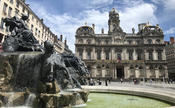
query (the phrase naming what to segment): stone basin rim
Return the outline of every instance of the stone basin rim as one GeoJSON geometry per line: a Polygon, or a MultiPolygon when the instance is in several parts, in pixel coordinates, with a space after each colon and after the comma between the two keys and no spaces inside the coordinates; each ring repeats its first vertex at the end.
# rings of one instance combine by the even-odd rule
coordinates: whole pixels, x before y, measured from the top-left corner
{"type": "Polygon", "coordinates": [[[90,93],[110,93],[115,94],[130,95],[136,96],[149,98],[161,101],[169,104],[173,106],[175,106],[175,93],[169,92],[168,94],[167,91],[164,93],[161,92],[163,91],[154,90],[153,88],[152,92],[150,89],[145,89],[144,91],[140,91],[144,89],[142,88],[137,88],[135,87],[131,89],[131,86],[130,88],[129,86],[130,89],[126,89],[126,87],[109,87],[103,86],[99,87],[87,86],[82,86],[83,89],[88,90],[89,90],[90,93]]]}

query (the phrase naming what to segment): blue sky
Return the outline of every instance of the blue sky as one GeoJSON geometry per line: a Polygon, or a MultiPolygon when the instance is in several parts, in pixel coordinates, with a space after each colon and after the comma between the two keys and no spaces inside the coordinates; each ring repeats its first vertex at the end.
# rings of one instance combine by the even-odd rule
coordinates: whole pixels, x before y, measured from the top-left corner
{"type": "Polygon", "coordinates": [[[77,28],[85,24],[86,21],[89,26],[91,26],[94,22],[95,26],[95,31],[98,35],[99,32],[100,34],[101,28],[104,28],[106,34],[108,31],[108,14],[109,12],[113,7],[116,8],[120,15],[121,25],[121,26],[125,32],[130,33],[133,26],[137,32],[138,28],[138,24],[140,23],[144,23],[149,21],[150,24],[153,25],[159,24],[162,29],[163,29],[165,36],[164,40],[168,41],[170,36],[175,36],[175,0],[26,0],[26,2],[31,5],[30,6],[32,9],[39,17],[44,19],[44,23],[52,30],[52,32],[58,35],[63,34],[65,39],[66,38],[67,38],[70,49],[74,52],[75,33],[77,28]]]}

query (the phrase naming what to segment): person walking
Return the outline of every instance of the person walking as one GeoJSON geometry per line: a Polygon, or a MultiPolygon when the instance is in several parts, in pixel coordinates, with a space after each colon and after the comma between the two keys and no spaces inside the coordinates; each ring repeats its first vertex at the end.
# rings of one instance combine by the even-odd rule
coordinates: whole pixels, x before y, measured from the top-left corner
{"type": "Polygon", "coordinates": [[[123,83],[123,79],[121,77],[120,82],[123,83]]]}
{"type": "Polygon", "coordinates": [[[105,81],[105,85],[108,86],[108,82],[106,78],[105,81]]]}

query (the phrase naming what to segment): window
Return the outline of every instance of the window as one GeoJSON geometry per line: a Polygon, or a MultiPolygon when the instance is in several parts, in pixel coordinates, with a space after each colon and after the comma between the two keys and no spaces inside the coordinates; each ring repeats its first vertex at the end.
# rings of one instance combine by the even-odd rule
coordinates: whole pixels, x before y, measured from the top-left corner
{"type": "Polygon", "coordinates": [[[33,23],[31,26],[31,30],[33,33],[33,23]]]}
{"type": "Polygon", "coordinates": [[[13,4],[13,0],[9,0],[11,1],[9,2],[13,4]]]}
{"type": "Polygon", "coordinates": [[[97,60],[101,60],[101,52],[99,50],[97,53],[97,60]]]}
{"type": "Polygon", "coordinates": [[[148,44],[152,44],[152,40],[150,39],[148,39],[148,44]]]}
{"type": "Polygon", "coordinates": [[[162,52],[160,50],[158,53],[158,60],[162,60],[162,52]]]}
{"type": "Polygon", "coordinates": [[[35,32],[35,36],[37,36],[38,29],[36,27],[35,32]]]}
{"type": "Polygon", "coordinates": [[[32,21],[34,21],[34,16],[32,16],[32,21]]]}
{"type": "Polygon", "coordinates": [[[137,60],[141,60],[143,58],[141,56],[143,55],[141,53],[137,53],[137,60]]]}
{"type": "Polygon", "coordinates": [[[160,44],[160,40],[158,38],[156,41],[157,44],[160,44]]]}
{"type": "Polygon", "coordinates": [[[129,60],[133,60],[133,52],[129,52],[129,60]]]}
{"type": "Polygon", "coordinates": [[[128,40],[128,44],[131,45],[132,43],[132,41],[130,40],[128,40]]]}
{"type": "Polygon", "coordinates": [[[23,9],[22,10],[24,14],[25,12],[25,7],[23,5],[23,9]]]}
{"type": "Polygon", "coordinates": [[[15,11],[15,16],[18,16],[19,14],[19,10],[17,8],[15,11]]]}
{"type": "Polygon", "coordinates": [[[106,52],[106,60],[109,60],[109,52],[106,52]]]}
{"type": "Polygon", "coordinates": [[[88,51],[87,54],[88,59],[91,60],[91,51],[88,51]]]}
{"type": "Polygon", "coordinates": [[[3,29],[4,28],[4,24],[3,19],[2,17],[1,22],[0,28],[3,29]]]}
{"type": "Polygon", "coordinates": [[[16,5],[16,7],[20,8],[19,7],[19,2],[17,0],[16,5]]]}
{"type": "Polygon", "coordinates": [[[10,7],[9,6],[8,16],[11,17],[12,8],[10,7]]]}
{"type": "Polygon", "coordinates": [[[79,56],[82,60],[83,58],[82,59],[83,56],[83,52],[81,51],[79,51],[79,56]]]}
{"type": "Polygon", "coordinates": [[[149,60],[153,60],[153,53],[151,52],[149,52],[149,60]]]}
{"type": "Polygon", "coordinates": [[[4,14],[6,14],[7,6],[8,6],[5,2],[4,5],[3,10],[4,14]]]}
{"type": "Polygon", "coordinates": [[[117,60],[121,60],[121,54],[119,52],[117,55],[117,60]]]}

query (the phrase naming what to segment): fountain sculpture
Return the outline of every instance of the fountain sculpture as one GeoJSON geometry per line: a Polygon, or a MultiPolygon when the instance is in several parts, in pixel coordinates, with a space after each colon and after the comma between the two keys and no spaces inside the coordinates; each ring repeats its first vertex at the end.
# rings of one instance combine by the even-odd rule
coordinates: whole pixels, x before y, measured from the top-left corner
{"type": "Polygon", "coordinates": [[[83,61],[76,57],[72,54],[65,53],[59,54],[55,54],[53,45],[48,41],[44,42],[44,48],[40,45],[33,35],[33,33],[29,30],[25,24],[25,20],[27,20],[27,16],[23,15],[21,19],[15,17],[11,18],[6,18],[4,21],[7,27],[9,27],[11,34],[6,36],[5,40],[3,44],[3,48],[4,52],[0,53],[0,107],[28,106],[35,108],[59,108],[68,107],[72,105],[83,104],[87,101],[88,91],[82,90],[80,85],[86,84],[85,77],[89,73],[83,61]]]}

